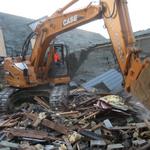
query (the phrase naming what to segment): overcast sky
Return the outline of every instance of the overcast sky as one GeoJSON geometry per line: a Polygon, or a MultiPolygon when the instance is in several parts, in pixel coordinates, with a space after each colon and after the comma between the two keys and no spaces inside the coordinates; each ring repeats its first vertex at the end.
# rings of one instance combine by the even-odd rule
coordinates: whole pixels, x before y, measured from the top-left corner
{"type": "MultiPolygon", "coordinates": [[[[40,18],[43,16],[50,15],[56,10],[59,8],[60,8],[70,1],[71,0],[0,0],[0,12],[3,12],[7,13],[21,16],[29,18],[36,19],[40,18]]],[[[150,10],[149,5],[150,7],[150,1],[148,0],[128,0],[128,4],[131,21],[132,22],[133,30],[136,31],[145,29],[150,28],[150,10]]],[[[89,31],[101,33],[103,35],[107,37],[107,32],[105,28],[104,30],[104,24],[102,20],[100,21],[93,22],[89,24],[85,25],[79,28],[81,28],[89,31]]],[[[80,0],[79,2],[74,5],[71,9],[83,8],[85,6],[89,4],[89,2],[94,1],[92,2],[97,2],[100,0],[80,0]]]]}

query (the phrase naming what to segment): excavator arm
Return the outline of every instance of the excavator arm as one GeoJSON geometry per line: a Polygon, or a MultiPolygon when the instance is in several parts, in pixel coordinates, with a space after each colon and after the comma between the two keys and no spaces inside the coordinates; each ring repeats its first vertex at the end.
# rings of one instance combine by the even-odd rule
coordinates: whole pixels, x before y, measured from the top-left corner
{"type": "Polygon", "coordinates": [[[122,73],[124,78],[124,86],[127,91],[130,92],[143,103],[146,107],[150,108],[150,63],[149,59],[146,59],[142,61],[139,56],[140,49],[135,47],[135,40],[131,24],[126,0],[101,0],[101,4],[103,7],[104,12],[103,13],[103,18],[110,37],[116,56],[122,73]]]}
{"type": "Polygon", "coordinates": [[[140,73],[142,68],[142,64],[140,59],[139,58],[139,54],[140,50],[135,47],[135,40],[132,29],[127,6],[127,1],[125,0],[110,0],[112,1],[106,0],[102,0],[102,7],[103,5],[105,12],[104,10],[103,16],[105,24],[112,42],[115,53],[120,67],[120,69],[123,75],[125,84],[125,87],[129,92],[132,82],[136,80],[140,73]]]}

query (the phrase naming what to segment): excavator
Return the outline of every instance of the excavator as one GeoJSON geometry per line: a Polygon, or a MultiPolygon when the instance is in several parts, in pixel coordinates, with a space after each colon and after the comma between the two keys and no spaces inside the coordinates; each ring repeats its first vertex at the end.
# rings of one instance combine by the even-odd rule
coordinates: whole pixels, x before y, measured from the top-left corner
{"type": "MultiPolygon", "coordinates": [[[[141,50],[135,46],[135,38],[133,34],[131,23],[130,19],[126,0],[102,0],[96,5],[91,3],[86,7],[82,9],[76,10],[69,12],[65,12],[66,8],[67,9],[77,2],[79,0],[73,0],[54,13],[44,21],[42,23],[38,24],[34,32],[29,35],[23,47],[22,56],[16,57],[15,58],[9,57],[5,59],[4,63],[4,67],[7,73],[6,80],[8,84],[12,87],[19,89],[20,92],[25,91],[29,93],[34,89],[38,89],[35,87],[40,87],[41,90],[42,85],[51,83],[56,87],[59,85],[64,85],[69,83],[70,78],[67,72],[59,75],[55,75],[56,71],[63,70],[59,67],[65,68],[65,61],[61,60],[60,64],[55,64],[53,57],[55,54],[55,49],[59,49],[63,60],[64,60],[65,56],[63,50],[63,45],[57,45],[53,44],[53,40],[59,35],[63,33],[85,24],[98,19],[103,19],[111,40],[115,54],[117,58],[120,69],[124,79],[124,83],[123,84],[126,91],[130,93],[134,96],[138,98],[147,108],[150,108],[150,78],[149,80],[150,72],[150,62],[149,58],[142,60],[139,55],[141,50]],[[27,45],[33,36],[35,36],[35,43],[30,56],[25,54],[29,46],[27,45]],[[52,73],[54,69],[54,74],[52,73]]],[[[56,89],[54,93],[59,93],[56,89]]],[[[50,94],[54,95],[53,94],[51,89],[50,94]]],[[[17,99],[18,96],[14,97],[17,99]]]]}

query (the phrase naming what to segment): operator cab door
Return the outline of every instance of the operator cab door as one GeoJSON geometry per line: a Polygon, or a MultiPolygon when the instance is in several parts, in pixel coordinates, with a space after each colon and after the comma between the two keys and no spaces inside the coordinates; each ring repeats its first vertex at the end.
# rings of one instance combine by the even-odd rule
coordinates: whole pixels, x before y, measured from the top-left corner
{"type": "Polygon", "coordinates": [[[68,65],[66,59],[66,58],[68,54],[68,52],[66,46],[65,46],[62,44],[55,44],[54,47],[54,57],[52,68],[49,72],[49,77],[54,77],[52,78],[57,77],[57,78],[60,77],[67,76],[68,74],[68,67],[67,67],[68,65]]]}
{"type": "MultiPolygon", "coordinates": [[[[62,44],[55,44],[54,47],[54,57],[56,53],[57,54],[59,58],[58,63],[60,65],[65,64],[66,50],[64,45],[62,44]]],[[[56,62],[55,61],[55,63],[56,63],[56,62]]]]}

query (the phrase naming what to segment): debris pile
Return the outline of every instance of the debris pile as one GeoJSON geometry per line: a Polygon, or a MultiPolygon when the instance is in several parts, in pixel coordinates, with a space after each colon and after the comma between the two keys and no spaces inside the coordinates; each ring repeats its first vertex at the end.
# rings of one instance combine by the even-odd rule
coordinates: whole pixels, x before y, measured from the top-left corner
{"type": "Polygon", "coordinates": [[[4,114],[0,116],[0,149],[6,149],[35,150],[77,150],[100,149],[104,150],[125,149],[145,149],[150,146],[149,139],[150,139],[149,122],[147,121],[143,121],[136,117],[136,115],[132,108],[125,104],[123,98],[116,95],[97,95],[86,91],[80,88],[71,91],[67,101],[62,103],[62,107],[54,110],[49,106],[47,101],[42,97],[34,97],[34,103],[28,103],[26,102],[22,103],[17,111],[10,114],[4,114]]]}

